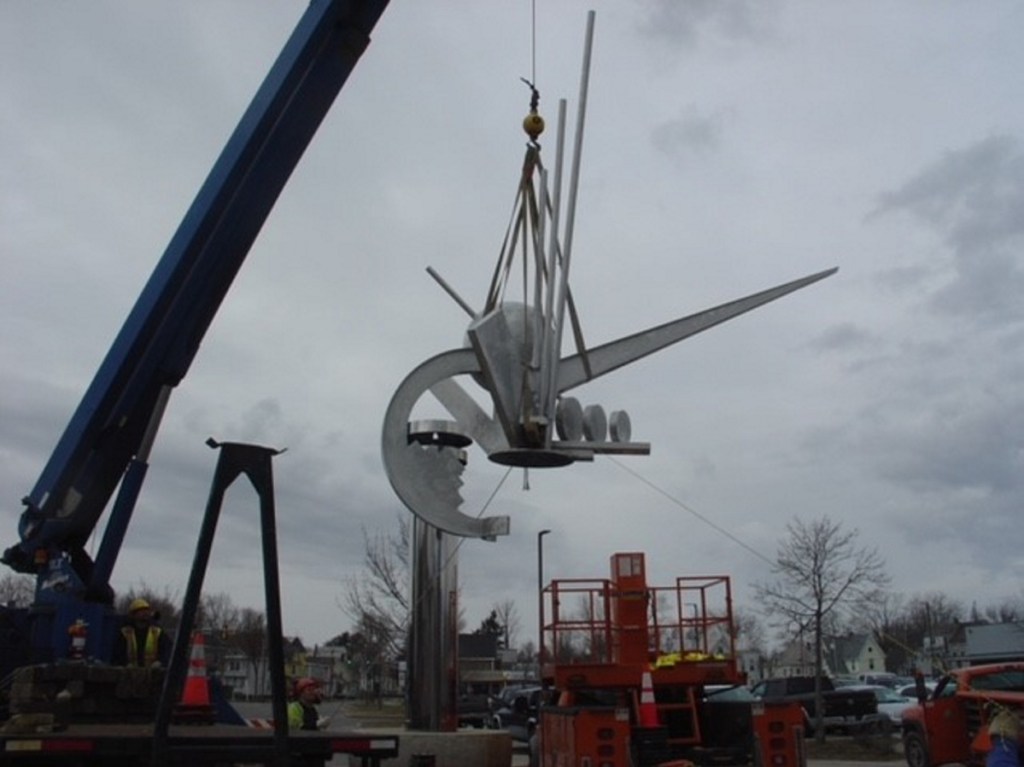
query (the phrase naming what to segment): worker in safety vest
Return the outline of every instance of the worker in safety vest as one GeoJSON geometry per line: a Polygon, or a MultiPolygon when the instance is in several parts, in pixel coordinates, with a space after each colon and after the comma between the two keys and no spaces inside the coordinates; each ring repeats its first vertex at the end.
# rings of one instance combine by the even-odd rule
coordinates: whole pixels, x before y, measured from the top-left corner
{"type": "Polygon", "coordinates": [[[136,598],[129,605],[127,622],[121,629],[115,648],[113,662],[117,665],[145,668],[163,666],[167,665],[171,650],[171,641],[165,632],[155,624],[154,611],[146,599],[136,598]]]}
{"type": "Polygon", "coordinates": [[[306,730],[313,730],[324,729],[329,722],[328,718],[319,716],[316,705],[322,702],[322,694],[320,684],[317,680],[308,677],[298,680],[295,686],[295,699],[288,704],[288,723],[290,728],[306,730]]]}
{"type": "Polygon", "coordinates": [[[1019,767],[1019,743],[1021,732],[1021,721],[1016,711],[1004,708],[993,716],[988,729],[992,747],[986,758],[986,767],[1019,767]]]}

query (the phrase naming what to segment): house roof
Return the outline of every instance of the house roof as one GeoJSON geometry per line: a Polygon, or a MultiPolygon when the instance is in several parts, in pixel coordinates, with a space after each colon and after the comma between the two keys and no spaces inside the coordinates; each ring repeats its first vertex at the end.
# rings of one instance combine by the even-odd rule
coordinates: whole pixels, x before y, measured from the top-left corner
{"type": "Polygon", "coordinates": [[[975,662],[1024,657],[1024,623],[1012,623],[969,625],[965,627],[966,653],[975,662]]]}

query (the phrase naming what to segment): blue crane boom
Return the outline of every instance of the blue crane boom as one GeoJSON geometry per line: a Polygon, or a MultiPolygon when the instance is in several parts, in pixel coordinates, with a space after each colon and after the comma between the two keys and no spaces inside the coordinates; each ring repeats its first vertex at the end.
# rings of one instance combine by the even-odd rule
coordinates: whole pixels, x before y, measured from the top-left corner
{"type": "MultiPolygon", "coordinates": [[[[20,541],[6,550],[2,560],[17,571],[39,573],[36,601],[59,606],[68,601],[104,603],[110,600],[109,579],[145,475],[149,450],[171,390],[183,379],[215,314],[284,186],[369,42],[370,34],[389,0],[312,0],[209,174],[109,350],[25,503],[19,524],[20,541]],[[117,494],[95,562],[83,549],[116,490],[117,494]],[[60,589],[48,589],[43,582],[60,584],[60,589]]],[[[57,631],[62,620],[57,616],[53,629],[57,631]]]]}

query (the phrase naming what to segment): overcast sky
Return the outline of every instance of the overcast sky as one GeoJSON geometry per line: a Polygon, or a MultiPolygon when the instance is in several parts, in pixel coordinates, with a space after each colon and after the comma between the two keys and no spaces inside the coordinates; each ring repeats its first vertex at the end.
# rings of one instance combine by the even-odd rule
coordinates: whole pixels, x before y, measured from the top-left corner
{"type": "MultiPolygon", "coordinates": [[[[622,0],[598,5],[573,259],[573,288],[587,341],[594,345],[835,265],[838,275],[576,390],[581,402],[630,412],[634,439],[652,443],[652,454],[556,469],[508,475],[486,512],[511,516],[511,534],[495,543],[467,540],[459,552],[464,614],[473,629],[498,599],[519,599],[522,642],[535,634],[536,533],[545,527],[545,576],[605,578],[612,551],[645,551],[654,586],[688,574],[731,574],[738,606],[752,607],[753,583],[765,580],[788,521],[830,515],[884,557],[896,591],[909,596],[936,591],[979,606],[1020,596],[1024,562],[1019,531],[1024,495],[1024,103],[1022,92],[1024,8],[1019,2],[622,0]]],[[[165,417],[145,489],[114,574],[115,587],[149,584],[182,595],[217,455],[203,445],[207,436],[289,448],[275,463],[286,632],[320,643],[351,625],[339,606],[346,579],[362,569],[363,531],[390,531],[404,510],[385,479],[379,449],[383,411],[400,380],[423,359],[461,345],[468,317],[424,272],[431,265],[472,305],[482,305],[519,182],[531,65],[531,2],[392,1],[361,60],[264,227],[165,417]]],[[[8,546],[15,542],[21,506],[125,317],[244,109],[305,8],[302,0],[167,2],[0,2],[0,327],[0,518],[8,546]]],[[[558,98],[575,114],[587,3],[537,0],[536,79],[550,130],[540,141],[551,166],[558,98]]],[[[239,483],[221,523],[206,590],[228,592],[238,605],[262,607],[256,498],[239,483]]],[[[476,516],[506,474],[472,451],[462,512],[476,516]]]]}

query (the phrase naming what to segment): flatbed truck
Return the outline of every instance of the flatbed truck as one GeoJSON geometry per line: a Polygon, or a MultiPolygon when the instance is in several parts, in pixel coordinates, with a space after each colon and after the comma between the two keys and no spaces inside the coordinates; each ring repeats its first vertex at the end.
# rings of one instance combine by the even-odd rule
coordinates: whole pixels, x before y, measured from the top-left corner
{"type": "Polygon", "coordinates": [[[325,765],[338,754],[349,754],[358,758],[368,767],[379,765],[381,759],[398,757],[398,735],[298,732],[290,733],[283,752],[272,730],[219,724],[209,725],[172,725],[163,753],[154,758],[154,727],[152,723],[138,724],[73,724],[63,730],[41,734],[0,734],[0,765],[60,765],[64,767],[136,767],[142,764],[197,765],[260,764],[325,765]]]}

